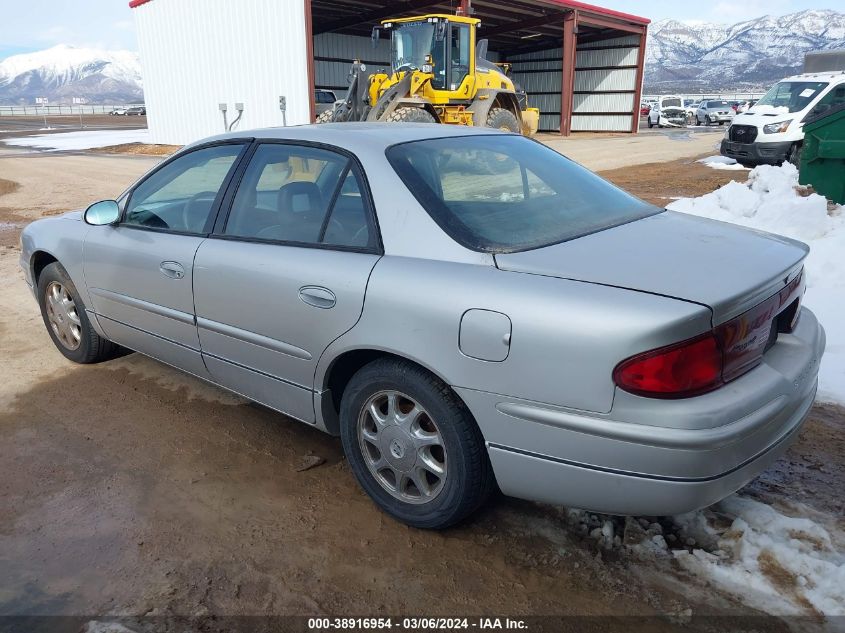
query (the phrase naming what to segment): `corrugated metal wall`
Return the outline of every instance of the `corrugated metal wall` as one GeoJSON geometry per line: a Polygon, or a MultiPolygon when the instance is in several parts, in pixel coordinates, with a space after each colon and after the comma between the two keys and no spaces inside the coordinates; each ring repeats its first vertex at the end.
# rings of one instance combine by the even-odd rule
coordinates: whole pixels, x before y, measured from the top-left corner
{"type": "MultiPolygon", "coordinates": [[[[630,131],[637,77],[638,36],[627,36],[577,45],[573,103],[572,131],[630,131]]],[[[512,70],[513,78],[528,94],[529,105],[540,108],[540,130],[557,132],[560,128],[562,65],[562,47],[507,57],[507,61],[513,64],[512,70]]]]}
{"type": "Polygon", "coordinates": [[[145,95],[151,139],[153,143],[185,144],[223,131],[223,122],[218,103],[228,103],[230,123],[235,116],[234,103],[243,102],[246,109],[236,130],[282,125],[279,96],[287,97],[287,121],[288,125],[308,123],[310,116],[310,92],[308,74],[304,4],[302,0],[252,0],[242,7],[227,0],[155,0],[133,9],[143,70],[145,95]]]}
{"type": "Polygon", "coordinates": [[[572,131],[631,131],[634,102],[637,85],[637,64],[639,49],[639,36],[632,35],[577,45],[573,103],[572,131]]]}
{"type": "Polygon", "coordinates": [[[390,69],[390,41],[385,38],[380,39],[374,50],[371,38],[330,33],[324,33],[314,37],[313,47],[315,59],[315,87],[334,90],[340,99],[347,87],[347,76],[353,60],[357,59],[366,63],[368,73],[390,69]]]}
{"type": "Polygon", "coordinates": [[[516,84],[522,87],[528,95],[529,106],[540,108],[540,121],[539,130],[544,131],[558,131],[560,127],[562,66],[562,48],[555,48],[507,57],[506,61],[512,64],[512,77],[516,84]]]}

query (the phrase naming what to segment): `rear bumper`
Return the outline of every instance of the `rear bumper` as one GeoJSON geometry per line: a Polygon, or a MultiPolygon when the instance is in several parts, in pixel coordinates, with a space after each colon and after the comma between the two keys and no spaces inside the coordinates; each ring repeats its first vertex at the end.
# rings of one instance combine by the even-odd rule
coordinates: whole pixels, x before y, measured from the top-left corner
{"type": "Polygon", "coordinates": [[[794,334],[782,336],[766,363],[715,392],[686,400],[662,401],[621,394],[607,416],[564,409],[488,393],[457,389],[480,424],[499,486],[507,495],[612,514],[657,516],[683,513],[710,505],[735,492],[780,457],[798,433],[815,399],[819,361],[825,345],[824,332],[810,311],[805,311],[794,334]]]}
{"type": "Polygon", "coordinates": [[[721,143],[720,151],[721,155],[732,158],[742,163],[755,164],[778,164],[785,161],[793,142],[759,143],[739,143],[723,139],[721,143]]]}

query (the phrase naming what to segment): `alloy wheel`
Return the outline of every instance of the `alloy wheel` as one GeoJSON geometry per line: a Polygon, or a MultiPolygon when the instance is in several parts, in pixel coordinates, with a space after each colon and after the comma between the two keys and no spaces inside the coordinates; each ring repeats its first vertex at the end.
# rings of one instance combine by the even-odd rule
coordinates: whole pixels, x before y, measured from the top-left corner
{"type": "Polygon", "coordinates": [[[61,283],[54,281],[47,286],[45,294],[45,303],[48,320],[56,337],[65,348],[72,351],[78,349],[81,343],[82,334],[81,329],[81,321],[74,300],[65,287],[61,283]]]}
{"type": "Polygon", "coordinates": [[[423,504],[434,500],[443,489],[447,478],[447,459],[444,441],[435,422],[424,408],[412,398],[396,390],[384,390],[372,395],[364,404],[358,416],[357,429],[358,441],[366,466],[380,486],[396,499],[411,504],[423,504]]]}

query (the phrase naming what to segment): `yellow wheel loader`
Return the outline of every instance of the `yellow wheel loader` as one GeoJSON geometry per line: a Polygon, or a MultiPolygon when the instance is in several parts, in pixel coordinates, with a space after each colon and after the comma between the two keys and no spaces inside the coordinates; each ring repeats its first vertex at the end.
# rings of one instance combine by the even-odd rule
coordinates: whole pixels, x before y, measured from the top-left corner
{"type": "Polygon", "coordinates": [[[344,99],[318,117],[317,122],[378,121],[439,123],[490,127],[528,135],[536,133],[539,121],[539,109],[527,107],[526,94],[517,88],[504,69],[487,60],[487,40],[476,41],[476,30],[480,20],[459,15],[433,14],[415,17],[386,20],[373,29],[373,44],[377,43],[383,31],[391,37],[391,72],[376,72],[368,75],[365,65],[355,60],[349,74],[349,88],[344,99]]]}

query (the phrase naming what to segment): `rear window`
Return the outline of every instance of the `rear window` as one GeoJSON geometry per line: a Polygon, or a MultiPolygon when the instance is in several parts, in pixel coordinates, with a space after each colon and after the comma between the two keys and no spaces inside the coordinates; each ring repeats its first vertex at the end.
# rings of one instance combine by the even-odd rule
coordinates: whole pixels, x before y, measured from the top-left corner
{"type": "Polygon", "coordinates": [[[395,145],[387,150],[388,160],[416,198],[443,230],[459,243],[473,250],[485,252],[511,252],[536,248],[569,240],[646,217],[663,211],[626,193],[578,164],[537,142],[515,135],[486,135],[431,139],[395,145]]]}

